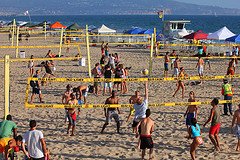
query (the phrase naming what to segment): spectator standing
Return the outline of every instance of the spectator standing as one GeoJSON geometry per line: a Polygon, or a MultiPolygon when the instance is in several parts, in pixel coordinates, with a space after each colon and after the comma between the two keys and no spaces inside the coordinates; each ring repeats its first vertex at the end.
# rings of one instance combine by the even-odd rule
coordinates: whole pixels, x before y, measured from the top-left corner
{"type": "Polygon", "coordinates": [[[23,151],[28,158],[32,160],[45,160],[45,157],[47,157],[48,151],[47,153],[46,144],[42,132],[36,129],[36,122],[35,120],[31,120],[30,123],[30,130],[25,133],[23,138],[23,142],[22,145],[23,151]],[[25,145],[26,143],[27,149],[26,151],[25,145]]]}
{"type": "Polygon", "coordinates": [[[0,138],[10,137],[13,131],[13,137],[16,137],[17,135],[17,127],[16,123],[12,121],[12,117],[11,115],[7,115],[6,120],[5,120],[1,122],[0,123],[0,138]]]}

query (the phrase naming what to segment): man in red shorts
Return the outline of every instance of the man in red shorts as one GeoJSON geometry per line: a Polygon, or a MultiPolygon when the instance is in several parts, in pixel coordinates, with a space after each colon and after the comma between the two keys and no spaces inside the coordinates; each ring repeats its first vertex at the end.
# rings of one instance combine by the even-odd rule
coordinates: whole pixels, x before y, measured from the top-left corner
{"type": "Polygon", "coordinates": [[[220,122],[220,111],[218,106],[217,106],[219,102],[220,101],[216,98],[214,98],[211,103],[212,108],[210,114],[210,115],[208,119],[203,126],[205,127],[207,123],[211,122],[211,125],[209,133],[209,137],[214,146],[216,150],[216,151],[220,151],[220,146],[218,134],[220,130],[221,123],[220,122]]]}

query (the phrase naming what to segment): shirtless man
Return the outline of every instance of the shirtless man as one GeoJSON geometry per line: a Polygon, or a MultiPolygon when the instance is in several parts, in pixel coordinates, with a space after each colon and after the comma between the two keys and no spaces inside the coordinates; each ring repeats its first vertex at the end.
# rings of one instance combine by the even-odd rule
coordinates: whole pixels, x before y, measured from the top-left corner
{"type": "Polygon", "coordinates": [[[76,92],[77,96],[78,94],[79,96],[80,101],[81,100],[83,95],[85,105],[87,101],[86,99],[87,95],[89,89],[87,85],[81,85],[76,88],[73,88],[73,92],[76,92]]]}
{"type": "Polygon", "coordinates": [[[240,151],[240,104],[238,105],[239,109],[237,110],[236,110],[233,116],[232,124],[231,129],[232,127],[232,131],[234,131],[234,126],[236,123],[236,130],[235,131],[237,132],[235,132],[238,139],[238,141],[236,151],[240,151]]]}
{"type": "MultiPolygon", "coordinates": [[[[129,100],[129,104],[135,104],[137,101],[137,99],[141,98],[140,93],[137,89],[135,92],[135,95],[131,96],[131,98],[129,100]]],[[[130,107],[130,113],[129,114],[126,122],[128,122],[129,121],[131,116],[133,115],[135,110],[134,109],[133,107],[130,107]]]]}
{"type": "MultiPolygon", "coordinates": [[[[68,117],[69,123],[67,131],[67,135],[72,127],[72,131],[71,136],[74,136],[75,126],[76,128],[76,122],[77,116],[75,108],[67,108],[68,112],[68,117]]],[[[70,96],[71,98],[68,102],[69,105],[78,105],[78,99],[77,101],[76,97],[74,93],[71,93],[70,96]]],[[[80,109],[78,109],[78,116],[80,113],[80,109]]]]}
{"type": "Polygon", "coordinates": [[[212,108],[210,114],[210,115],[208,119],[203,126],[205,127],[207,123],[211,122],[211,126],[209,132],[209,137],[214,146],[216,150],[216,151],[220,151],[220,144],[218,134],[220,130],[221,123],[220,122],[220,110],[218,106],[217,106],[219,102],[220,101],[216,98],[214,98],[211,103],[212,108]]]}
{"type": "MultiPolygon", "coordinates": [[[[38,94],[39,96],[40,103],[44,103],[42,94],[41,89],[40,81],[38,80],[36,81],[30,81],[30,85],[32,88],[32,92],[30,104],[32,104],[35,96],[36,95],[38,94]],[[32,86],[31,84],[32,82],[32,86]]],[[[40,78],[40,70],[36,70],[36,74],[32,77],[35,78],[40,78]]]]}
{"type": "MultiPolygon", "coordinates": [[[[154,122],[150,117],[151,114],[150,109],[147,109],[146,112],[146,118],[145,118],[139,122],[139,123],[137,127],[137,129],[140,125],[141,130],[140,139],[141,143],[140,141],[140,149],[142,149],[142,160],[144,160],[146,150],[147,149],[145,148],[150,149],[149,154],[149,160],[153,159],[152,155],[153,151],[153,141],[151,135],[154,130],[154,122]]],[[[138,133],[136,129],[136,138],[138,135],[138,133]]]]}
{"type": "MultiPolygon", "coordinates": [[[[117,125],[117,133],[120,133],[120,118],[119,116],[120,112],[119,108],[114,108],[108,107],[110,108],[104,108],[104,112],[106,119],[105,123],[102,128],[101,133],[102,134],[104,130],[111,120],[113,117],[115,121],[116,121],[117,125]],[[116,114],[116,109],[119,112],[117,113],[116,114]]],[[[106,99],[105,104],[117,104],[119,103],[119,99],[116,95],[117,92],[116,91],[112,91],[112,93],[111,97],[107,98],[107,101],[106,99]]]]}
{"type": "MultiPolygon", "coordinates": [[[[170,55],[171,57],[176,57],[176,51],[174,49],[170,55]]],[[[173,63],[174,65],[175,58],[173,58],[171,61],[171,69],[173,69],[173,63]]]]}
{"type": "MultiPolygon", "coordinates": [[[[65,92],[62,96],[62,104],[68,104],[68,103],[71,98],[70,96],[72,92],[72,86],[68,84],[66,87],[66,91],[65,92]]],[[[68,118],[67,119],[68,115],[68,111],[65,107],[65,114],[66,112],[65,119],[65,124],[67,122],[68,118]]]]}
{"type": "Polygon", "coordinates": [[[164,77],[168,77],[168,73],[169,67],[168,69],[168,64],[170,61],[169,52],[166,52],[166,55],[164,57],[164,77]]]}
{"type": "MultiPolygon", "coordinates": [[[[91,70],[93,71],[91,71],[95,79],[96,78],[101,78],[102,75],[100,63],[96,63],[94,68],[91,70]]],[[[102,82],[94,82],[94,91],[97,97],[100,93],[99,94],[101,83],[102,82]]]]}
{"type": "MultiPolygon", "coordinates": [[[[204,60],[200,57],[202,56],[199,56],[198,59],[198,63],[196,64],[196,68],[198,68],[198,73],[200,78],[204,77],[203,76],[204,60]]],[[[202,81],[201,82],[202,84],[202,81]]]]}
{"type": "Polygon", "coordinates": [[[174,66],[174,72],[172,76],[173,78],[175,74],[176,77],[178,77],[180,69],[180,62],[181,62],[178,56],[177,56],[173,64],[174,66]]]}

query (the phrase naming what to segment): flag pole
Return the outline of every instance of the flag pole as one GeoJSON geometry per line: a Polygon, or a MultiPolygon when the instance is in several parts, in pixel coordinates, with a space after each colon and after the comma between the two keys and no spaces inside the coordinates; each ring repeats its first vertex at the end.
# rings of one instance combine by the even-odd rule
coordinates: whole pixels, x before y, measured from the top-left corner
{"type": "Polygon", "coordinates": [[[15,32],[15,28],[16,22],[14,18],[12,25],[12,40],[11,44],[13,47],[14,44],[14,40],[15,32]]]}
{"type": "Polygon", "coordinates": [[[4,99],[4,104],[5,102],[4,109],[4,117],[6,120],[6,116],[9,114],[10,110],[10,95],[9,97],[10,93],[10,59],[9,55],[5,55],[4,60],[4,94],[5,92],[4,99]]]}
{"type": "Polygon", "coordinates": [[[17,29],[16,42],[16,58],[18,58],[18,54],[19,50],[18,45],[19,47],[19,31],[20,29],[18,25],[17,29]]]}
{"type": "Polygon", "coordinates": [[[44,29],[45,39],[46,41],[46,39],[47,33],[46,35],[47,22],[44,22],[44,29]]]}
{"type": "Polygon", "coordinates": [[[164,21],[164,15],[165,17],[164,13],[164,9],[162,12],[162,21],[164,21]]]}
{"type": "Polygon", "coordinates": [[[86,47],[87,51],[88,63],[88,67],[89,77],[91,78],[92,77],[91,72],[91,57],[90,53],[89,40],[88,25],[86,25],[86,47]]]}
{"type": "Polygon", "coordinates": [[[31,25],[31,17],[29,11],[28,10],[24,12],[25,17],[27,15],[28,15],[30,23],[31,25]]]}
{"type": "Polygon", "coordinates": [[[29,12],[28,14],[30,22],[31,25],[31,18],[29,12]]]}
{"type": "Polygon", "coordinates": [[[63,28],[62,26],[60,38],[59,51],[59,57],[61,57],[62,48],[63,38],[63,28]]]}

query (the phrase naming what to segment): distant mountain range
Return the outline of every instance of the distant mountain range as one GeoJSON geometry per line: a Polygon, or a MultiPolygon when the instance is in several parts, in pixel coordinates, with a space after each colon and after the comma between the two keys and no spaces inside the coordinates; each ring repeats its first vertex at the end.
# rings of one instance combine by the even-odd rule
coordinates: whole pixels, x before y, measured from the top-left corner
{"type": "Polygon", "coordinates": [[[236,15],[240,15],[240,9],[236,9],[224,8],[214,6],[200,5],[179,2],[172,0],[0,0],[0,15],[23,15],[24,12],[28,10],[31,15],[127,15],[156,14],[156,12],[160,10],[164,10],[166,14],[183,15],[236,15]]]}

